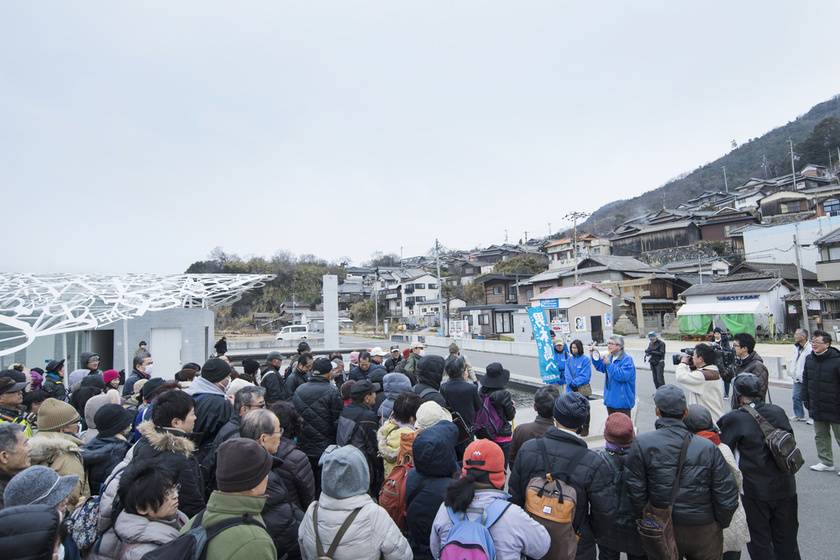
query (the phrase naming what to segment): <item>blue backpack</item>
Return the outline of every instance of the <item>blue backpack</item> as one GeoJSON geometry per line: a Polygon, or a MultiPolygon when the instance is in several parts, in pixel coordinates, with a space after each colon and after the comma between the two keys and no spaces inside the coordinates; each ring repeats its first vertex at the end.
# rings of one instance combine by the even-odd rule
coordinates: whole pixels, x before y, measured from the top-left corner
{"type": "Polygon", "coordinates": [[[505,500],[497,499],[485,509],[468,508],[466,513],[456,513],[447,506],[447,512],[453,524],[441,549],[440,560],[495,560],[495,549],[493,540],[488,529],[500,518],[511,504],[505,500]],[[477,513],[481,514],[477,520],[471,520],[467,517],[467,513],[477,513]]]}

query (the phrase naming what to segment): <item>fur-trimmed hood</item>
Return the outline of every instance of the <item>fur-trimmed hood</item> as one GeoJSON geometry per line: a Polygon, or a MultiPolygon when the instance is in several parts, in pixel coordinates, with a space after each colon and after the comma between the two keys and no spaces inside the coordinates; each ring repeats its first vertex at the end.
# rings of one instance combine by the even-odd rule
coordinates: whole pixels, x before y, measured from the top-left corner
{"type": "Polygon", "coordinates": [[[164,451],[177,452],[189,457],[195,452],[196,447],[194,442],[190,440],[186,433],[172,429],[156,428],[152,421],[146,421],[139,425],[138,430],[154,449],[158,451],[164,451]]]}
{"type": "Polygon", "coordinates": [[[42,432],[29,440],[32,448],[31,455],[31,464],[46,462],[60,455],[74,453],[81,456],[81,449],[83,442],[77,438],[68,434],[52,432],[42,432]]]}

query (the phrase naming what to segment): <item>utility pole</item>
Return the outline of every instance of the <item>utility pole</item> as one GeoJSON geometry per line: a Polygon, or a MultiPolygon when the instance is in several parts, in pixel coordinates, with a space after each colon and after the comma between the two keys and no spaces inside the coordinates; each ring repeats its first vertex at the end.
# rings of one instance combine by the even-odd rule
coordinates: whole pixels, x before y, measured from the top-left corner
{"type": "Polygon", "coordinates": [[[727,176],[726,173],[726,166],[724,166],[722,167],[724,176],[726,192],[729,193],[727,176]]]}
{"type": "Polygon", "coordinates": [[[702,261],[702,257],[698,256],[698,263],[700,279],[700,284],[702,285],[703,284],[703,280],[702,261]]]}
{"type": "Polygon", "coordinates": [[[548,236],[550,239],[551,235],[551,224],[549,221],[548,226],[548,236]]]}
{"type": "Polygon", "coordinates": [[[573,228],[573,252],[575,264],[575,285],[577,285],[579,280],[578,271],[577,231],[576,226],[578,219],[583,219],[589,216],[591,214],[584,212],[575,212],[568,213],[564,218],[573,220],[574,227],[573,228]]]}
{"type": "Polygon", "coordinates": [[[375,334],[378,334],[378,267],[375,268],[374,290],[375,312],[375,334]]]}
{"type": "Polygon", "coordinates": [[[525,251],[527,254],[528,250],[528,232],[526,231],[524,232],[525,238],[525,251]]]}
{"type": "Polygon", "coordinates": [[[295,292],[293,292],[293,296],[292,317],[292,325],[295,325],[296,309],[296,296],[295,292]]]}
{"type": "MultiPolygon", "coordinates": [[[[795,252],[797,272],[800,295],[800,301],[802,308],[802,328],[810,331],[807,316],[807,311],[801,265],[800,264],[800,249],[797,238],[797,234],[794,234],[793,239],[795,248],[795,252]]],[[[795,228],[798,232],[798,223],[795,228]]]]}
{"type": "Polygon", "coordinates": [[[789,139],[791,158],[792,173],[793,179],[793,191],[795,192],[797,189],[796,184],[795,167],[795,163],[793,147],[792,139],[790,137],[789,139]]]}
{"type": "Polygon", "coordinates": [[[437,285],[439,308],[439,312],[441,333],[443,336],[447,336],[444,320],[442,296],[441,276],[440,269],[440,257],[439,242],[437,238],[435,241],[435,253],[437,273],[437,285]]]}

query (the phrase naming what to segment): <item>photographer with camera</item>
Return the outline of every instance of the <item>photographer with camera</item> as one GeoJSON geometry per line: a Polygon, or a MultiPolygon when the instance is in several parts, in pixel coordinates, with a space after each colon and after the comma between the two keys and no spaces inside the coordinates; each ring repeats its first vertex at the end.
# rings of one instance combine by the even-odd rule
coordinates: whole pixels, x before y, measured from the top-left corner
{"type": "MultiPolygon", "coordinates": [[[[769,373],[760,356],[754,351],[756,342],[752,335],[745,333],[739,333],[734,336],[732,347],[735,353],[735,362],[727,367],[721,373],[725,382],[731,382],[741,373],[753,373],[759,378],[761,389],[761,400],[766,401],[769,379],[769,373]]],[[[732,410],[740,408],[737,395],[733,391],[731,403],[732,410]]]]}
{"type": "Polygon", "coordinates": [[[677,381],[684,391],[688,405],[695,404],[701,405],[711,412],[713,420],[717,421],[726,411],[723,404],[723,381],[716,365],[716,357],[714,349],[709,345],[700,343],[693,349],[688,348],[682,350],[683,354],[676,370],[676,377],[677,381]]]}
{"type": "Polygon", "coordinates": [[[665,344],[658,336],[656,332],[652,331],[646,336],[650,341],[648,348],[645,351],[645,360],[649,361],[653,377],[653,381],[656,389],[665,384],[664,375],[664,359],[666,352],[666,348],[665,344]]]}

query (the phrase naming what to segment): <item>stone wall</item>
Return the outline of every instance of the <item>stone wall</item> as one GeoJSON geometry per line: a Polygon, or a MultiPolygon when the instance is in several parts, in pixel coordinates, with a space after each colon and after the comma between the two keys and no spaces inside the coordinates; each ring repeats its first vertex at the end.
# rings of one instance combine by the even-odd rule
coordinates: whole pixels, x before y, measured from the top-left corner
{"type": "Polygon", "coordinates": [[[636,258],[653,266],[661,266],[673,262],[683,261],[701,258],[714,258],[723,255],[730,255],[734,252],[731,241],[701,241],[693,245],[648,251],[641,254],[636,258]],[[716,249],[723,248],[720,254],[716,249]]]}

